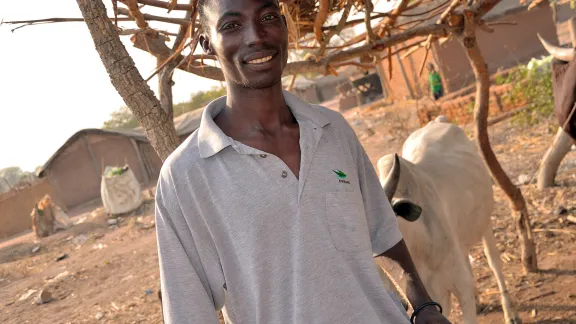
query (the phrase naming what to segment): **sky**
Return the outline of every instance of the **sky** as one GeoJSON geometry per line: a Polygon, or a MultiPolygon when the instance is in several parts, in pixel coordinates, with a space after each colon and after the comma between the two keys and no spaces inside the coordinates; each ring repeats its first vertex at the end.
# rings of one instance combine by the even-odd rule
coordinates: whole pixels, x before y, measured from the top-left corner
{"type": "MultiPolygon", "coordinates": [[[[44,164],[61,145],[76,132],[85,128],[100,128],[113,112],[125,104],[112,85],[84,22],[68,22],[28,26],[12,32],[14,25],[0,25],[0,169],[16,165],[29,172],[44,164]]],[[[0,21],[26,20],[59,17],[74,18],[82,17],[75,0],[21,0],[17,1],[0,1],[0,21]]],[[[174,77],[174,99],[176,103],[188,100],[192,93],[220,85],[220,83],[176,70],[174,77]]],[[[122,36],[122,40],[144,79],[150,75],[156,64],[152,56],[133,47],[128,36],[122,36]]],[[[376,11],[387,11],[393,2],[379,1],[376,6],[376,11]]],[[[177,28],[161,23],[151,23],[153,27],[176,32],[177,28]]],[[[166,15],[166,10],[147,8],[146,12],[159,15],[166,15]]],[[[153,92],[157,91],[157,77],[148,82],[153,92]]],[[[105,5],[111,10],[111,1],[104,0],[105,5]]]]}

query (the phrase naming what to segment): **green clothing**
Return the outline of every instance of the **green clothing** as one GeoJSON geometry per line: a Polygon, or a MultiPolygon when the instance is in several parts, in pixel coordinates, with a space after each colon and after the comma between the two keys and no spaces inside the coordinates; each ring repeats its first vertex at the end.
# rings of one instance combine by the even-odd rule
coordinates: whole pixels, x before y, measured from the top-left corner
{"type": "Polygon", "coordinates": [[[429,73],[428,80],[429,78],[430,89],[432,93],[436,93],[442,91],[443,89],[441,78],[438,72],[434,71],[429,73]]]}

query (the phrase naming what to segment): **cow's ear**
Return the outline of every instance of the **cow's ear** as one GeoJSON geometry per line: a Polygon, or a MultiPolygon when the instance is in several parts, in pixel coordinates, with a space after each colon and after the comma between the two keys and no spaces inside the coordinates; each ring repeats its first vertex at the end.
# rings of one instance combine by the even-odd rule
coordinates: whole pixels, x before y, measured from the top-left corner
{"type": "Polygon", "coordinates": [[[397,199],[392,202],[392,207],[396,215],[403,218],[408,221],[411,222],[418,220],[422,212],[422,208],[418,205],[411,201],[407,199],[397,199]]]}

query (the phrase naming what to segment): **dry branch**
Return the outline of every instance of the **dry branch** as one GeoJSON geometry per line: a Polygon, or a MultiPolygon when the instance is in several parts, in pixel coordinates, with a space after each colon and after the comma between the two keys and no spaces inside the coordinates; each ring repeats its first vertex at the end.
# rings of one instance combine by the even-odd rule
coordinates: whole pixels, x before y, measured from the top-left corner
{"type": "Polygon", "coordinates": [[[178,34],[170,32],[159,30],[148,28],[150,29],[126,29],[118,28],[118,33],[123,36],[136,34],[139,33],[144,33],[149,32],[158,33],[164,35],[173,36],[177,36],[178,34]]]}
{"type": "MultiPolygon", "coordinates": [[[[445,25],[431,25],[417,28],[379,40],[373,45],[368,44],[344,51],[337,52],[319,60],[302,61],[289,63],[284,70],[283,75],[304,74],[309,72],[312,73],[329,74],[329,64],[345,62],[367,54],[378,54],[387,48],[416,37],[432,34],[441,36],[445,36],[450,32],[458,29],[445,25]]],[[[222,71],[217,67],[201,65],[193,65],[179,64],[177,68],[200,76],[219,81],[225,81],[222,71]]],[[[166,59],[170,56],[170,51],[166,44],[161,45],[158,41],[148,43],[137,37],[132,40],[136,48],[146,51],[158,58],[159,57],[166,59]]],[[[174,57],[179,63],[183,58],[180,54],[174,57]]]]}
{"type": "MultiPolygon", "coordinates": [[[[444,12],[439,24],[422,27],[418,25],[435,18],[445,6],[446,2],[431,10],[408,12],[432,0],[418,0],[409,4],[409,0],[402,0],[390,13],[373,13],[371,2],[363,0],[312,0],[306,1],[280,0],[284,12],[292,22],[290,30],[294,48],[305,44],[301,38],[310,32],[317,41],[316,49],[323,48],[316,60],[290,62],[284,70],[284,75],[292,75],[305,73],[338,74],[334,67],[346,65],[355,65],[366,68],[380,62],[376,59],[372,64],[358,63],[357,58],[373,56],[390,59],[393,54],[422,44],[413,44],[393,51],[391,47],[416,37],[446,37],[451,33],[461,33],[463,24],[448,18],[449,12],[444,12]],[[328,46],[330,39],[344,29],[354,26],[364,22],[368,28],[366,33],[342,46],[332,48],[328,46]],[[365,18],[351,21],[344,17],[334,26],[323,26],[330,16],[343,10],[349,11],[353,4],[358,12],[365,11],[365,18]],[[400,15],[408,16],[427,16],[400,26],[395,26],[400,15]],[[384,18],[372,35],[369,27],[374,20],[384,18]],[[325,49],[344,49],[340,51],[328,52],[323,58],[325,49]]],[[[203,61],[205,57],[193,55],[200,26],[195,21],[195,1],[180,5],[174,0],[122,0],[130,9],[118,8],[118,14],[133,17],[144,32],[137,32],[132,37],[135,47],[150,53],[157,58],[160,68],[168,72],[165,80],[169,80],[173,67],[204,77],[220,81],[225,81],[222,72],[218,67],[205,65],[203,61]],[[149,21],[158,21],[180,25],[175,46],[171,50],[166,44],[165,37],[147,27],[149,21]],[[175,10],[183,10],[188,13],[185,18],[163,17],[144,13],[146,6],[175,10]],[[187,56],[180,54],[189,45],[192,52],[187,56]]],[[[99,36],[93,22],[98,21],[98,28],[107,28],[111,21],[105,15],[105,10],[102,0],[77,0],[83,12],[95,41],[99,36]]],[[[500,0],[479,0],[471,9],[478,20],[500,0]]],[[[102,59],[106,60],[105,65],[110,62],[117,62],[117,53],[105,53],[99,49],[102,59]]],[[[116,76],[111,74],[111,78],[117,89],[123,89],[116,76]]],[[[148,106],[156,112],[156,104],[152,98],[147,98],[148,106]]],[[[151,128],[149,136],[153,138],[162,137],[155,129],[151,128]]],[[[170,143],[159,150],[162,158],[167,151],[166,147],[172,147],[170,143]]],[[[129,107],[136,103],[130,98],[124,98],[129,107]]],[[[138,75],[130,80],[139,80],[142,78],[138,75]]],[[[113,32],[118,37],[116,27],[113,32]]],[[[430,40],[425,48],[429,48],[430,40]]],[[[454,2],[453,7],[460,3],[454,2]]],[[[152,125],[148,124],[146,130],[152,125]]]]}
{"type": "MultiPolygon", "coordinates": [[[[342,30],[348,28],[353,27],[360,24],[365,23],[366,18],[358,18],[360,19],[349,20],[345,22],[344,27],[340,29],[342,30]]],[[[390,16],[390,14],[386,13],[377,13],[379,14],[372,15],[370,19],[371,20],[373,20],[390,16]]],[[[322,30],[325,31],[335,30],[335,29],[339,28],[337,24],[332,26],[328,26],[322,27],[322,30]]]]}
{"type": "MultiPolygon", "coordinates": [[[[436,24],[440,24],[445,23],[448,18],[454,11],[462,2],[462,0],[452,0],[452,1],[448,7],[442,14],[438,20],[436,24]]],[[[429,35],[424,45],[424,46],[426,50],[424,58],[421,64],[419,72],[419,76],[421,76],[428,57],[429,51],[432,43],[435,39],[433,35],[429,35]]]]}
{"type": "MultiPolygon", "coordinates": [[[[475,32],[476,24],[479,18],[473,11],[465,11],[464,14],[465,23],[463,33],[459,39],[463,46],[470,62],[476,78],[476,99],[474,109],[475,131],[475,137],[483,158],[497,184],[501,187],[508,197],[512,208],[521,245],[523,267],[526,272],[533,272],[537,271],[537,261],[535,248],[526,203],[521,191],[515,186],[507,175],[498,161],[491,147],[488,132],[488,123],[489,91],[490,85],[487,65],[478,46],[475,32]]],[[[475,12],[486,12],[488,6],[480,3],[475,12]]],[[[499,2],[486,1],[494,6],[499,2]]]]}
{"type": "MultiPolygon", "coordinates": [[[[47,18],[43,19],[30,20],[14,21],[0,21],[0,25],[5,24],[23,24],[11,30],[13,32],[18,29],[28,26],[36,25],[41,24],[58,23],[65,22],[84,22],[84,18],[47,18]]],[[[118,18],[118,21],[132,21],[132,18],[118,18]]],[[[113,17],[109,20],[114,20],[115,18],[113,17]]]]}
{"type": "Polygon", "coordinates": [[[364,0],[365,6],[365,25],[366,29],[367,41],[369,43],[373,43],[376,39],[376,35],[375,35],[373,30],[371,24],[372,19],[371,16],[373,9],[373,7],[372,0],[364,0]]]}
{"type": "Polygon", "coordinates": [[[322,27],[328,17],[329,13],[329,6],[330,0],[319,0],[319,11],[315,20],[314,25],[314,31],[316,38],[317,42],[320,44],[324,43],[324,35],[322,29],[322,27]]]}
{"type": "Polygon", "coordinates": [[[564,229],[534,229],[533,232],[551,232],[555,233],[572,234],[576,234],[576,230],[564,229]]]}
{"type": "MultiPolygon", "coordinates": [[[[142,14],[143,16],[146,20],[157,21],[175,24],[188,26],[191,22],[185,19],[177,18],[165,17],[147,14],[142,14]]],[[[125,8],[118,8],[118,14],[126,16],[131,16],[129,10],[125,8]]]]}
{"type": "Polygon", "coordinates": [[[399,0],[401,1],[399,5],[394,9],[392,11],[389,16],[386,17],[380,24],[380,28],[377,34],[381,37],[384,35],[388,34],[392,27],[393,26],[394,26],[399,15],[406,10],[408,6],[409,0],[399,0]]]}
{"type": "MultiPolygon", "coordinates": [[[[174,83],[172,79],[173,74],[176,67],[180,63],[177,61],[170,61],[168,62],[157,59],[157,64],[159,77],[158,80],[159,99],[164,110],[170,118],[173,118],[173,95],[172,90],[174,83]]],[[[180,25],[178,33],[176,37],[171,51],[171,55],[178,54],[184,49],[184,43],[185,39],[192,38],[193,30],[192,26],[194,26],[197,15],[197,10],[186,11],[184,19],[190,21],[189,26],[180,25]]],[[[172,1],[169,6],[168,10],[171,11],[176,7],[177,1],[172,1]]],[[[189,0],[189,5],[195,8],[199,0],[189,0]]]]}
{"type": "Polygon", "coordinates": [[[138,0],[138,3],[154,7],[168,9],[173,10],[178,10],[191,11],[195,8],[192,5],[188,4],[176,4],[170,9],[170,5],[172,4],[164,1],[154,0],[138,0]]]}
{"type": "Polygon", "coordinates": [[[442,7],[446,5],[451,0],[448,0],[442,3],[437,6],[423,12],[417,13],[403,13],[399,16],[408,17],[414,17],[424,15],[431,12],[435,11],[442,7]]]}
{"type": "Polygon", "coordinates": [[[350,12],[352,7],[352,1],[348,1],[340,19],[338,24],[336,25],[334,29],[330,30],[327,35],[325,41],[322,42],[320,48],[318,52],[318,57],[322,57],[323,56],[328,44],[334,36],[340,33],[345,26],[350,12]]]}
{"type": "Polygon", "coordinates": [[[128,12],[129,16],[133,18],[139,28],[144,29],[148,27],[148,24],[144,16],[140,10],[137,0],[117,0],[125,4],[128,8],[128,12]]]}

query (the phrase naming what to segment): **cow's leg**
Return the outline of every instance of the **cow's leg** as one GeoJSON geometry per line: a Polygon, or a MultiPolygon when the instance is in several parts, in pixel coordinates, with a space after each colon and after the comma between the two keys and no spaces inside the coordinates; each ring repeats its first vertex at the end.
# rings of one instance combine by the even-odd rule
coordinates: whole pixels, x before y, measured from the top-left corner
{"type": "Polygon", "coordinates": [[[462,258],[457,258],[454,263],[454,267],[450,273],[452,276],[453,287],[452,291],[458,300],[463,314],[463,323],[468,324],[477,324],[476,300],[475,295],[475,284],[469,261],[464,255],[462,258]]]}
{"type": "Polygon", "coordinates": [[[447,319],[451,313],[452,305],[452,294],[451,296],[452,278],[448,274],[453,272],[454,268],[450,267],[444,266],[428,275],[424,273],[421,278],[426,289],[433,301],[438,303],[442,306],[444,315],[447,319]]]}
{"type": "Polygon", "coordinates": [[[500,257],[500,253],[497,248],[495,239],[493,235],[492,228],[489,228],[483,237],[484,249],[490,267],[495,275],[501,296],[501,301],[505,319],[505,323],[510,324],[520,324],[521,321],[516,311],[512,305],[511,299],[509,295],[504,277],[502,271],[502,267],[500,257]]]}
{"type": "Polygon", "coordinates": [[[443,315],[447,318],[449,318],[452,308],[452,296],[450,291],[448,290],[442,290],[439,297],[435,301],[439,303],[442,306],[443,310],[443,315]]]}
{"type": "MultiPolygon", "coordinates": [[[[477,314],[481,312],[483,309],[482,305],[480,305],[479,298],[480,293],[478,287],[475,282],[474,287],[474,295],[476,303],[476,312],[477,314]]],[[[468,255],[468,259],[466,263],[468,265],[469,269],[470,272],[473,273],[472,270],[472,262],[471,255],[468,255]]]]}

